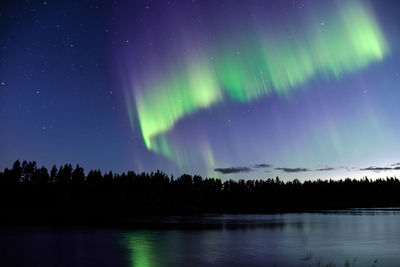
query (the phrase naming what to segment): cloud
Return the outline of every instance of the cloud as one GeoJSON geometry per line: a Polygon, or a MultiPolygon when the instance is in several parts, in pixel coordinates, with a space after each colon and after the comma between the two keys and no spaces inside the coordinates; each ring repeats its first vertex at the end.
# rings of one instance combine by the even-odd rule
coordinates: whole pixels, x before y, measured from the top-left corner
{"type": "Polygon", "coordinates": [[[254,167],[255,168],[268,168],[272,167],[272,165],[263,163],[259,164],[255,164],[254,167]]]}
{"type": "Polygon", "coordinates": [[[246,173],[252,171],[256,170],[254,169],[268,168],[272,167],[272,165],[264,163],[260,163],[262,164],[256,164],[247,166],[235,167],[219,168],[215,168],[214,171],[219,172],[223,174],[242,173],[246,173]]]}
{"type": "Polygon", "coordinates": [[[332,171],[336,169],[337,168],[331,167],[323,167],[325,168],[321,168],[314,170],[317,171],[332,171]]]}
{"type": "Polygon", "coordinates": [[[396,170],[400,170],[400,163],[394,163],[383,167],[379,166],[378,167],[374,166],[366,167],[368,168],[362,168],[358,170],[362,171],[371,171],[378,172],[385,171],[396,170]],[[389,166],[391,167],[388,167],[389,166]]]}
{"type": "Polygon", "coordinates": [[[305,168],[285,168],[279,167],[281,168],[275,168],[275,170],[280,170],[287,173],[292,173],[305,172],[310,171],[309,169],[305,168]]]}
{"type": "Polygon", "coordinates": [[[371,166],[367,168],[361,168],[360,171],[376,171],[374,172],[387,171],[392,170],[398,168],[396,167],[397,168],[387,167],[379,167],[371,166]]]}
{"type": "MultiPolygon", "coordinates": [[[[311,169],[302,167],[293,168],[281,167],[273,168],[275,170],[281,171],[287,173],[315,172],[333,171],[339,169],[345,169],[352,172],[357,170],[362,171],[369,171],[378,172],[396,170],[400,170],[400,163],[394,163],[394,164],[389,165],[393,167],[382,166],[372,166],[365,168],[348,167],[344,166],[338,167],[323,167],[315,169],[311,169]]],[[[234,167],[220,168],[215,168],[214,171],[224,174],[247,173],[252,171],[256,171],[257,169],[268,168],[272,168],[273,165],[264,163],[256,164],[245,166],[234,167]]],[[[265,172],[272,172],[269,170],[265,170],[265,172]]]]}
{"type": "Polygon", "coordinates": [[[244,173],[252,171],[252,169],[248,167],[230,167],[226,168],[215,168],[214,171],[219,172],[223,174],[241,173],[244,173]]]}

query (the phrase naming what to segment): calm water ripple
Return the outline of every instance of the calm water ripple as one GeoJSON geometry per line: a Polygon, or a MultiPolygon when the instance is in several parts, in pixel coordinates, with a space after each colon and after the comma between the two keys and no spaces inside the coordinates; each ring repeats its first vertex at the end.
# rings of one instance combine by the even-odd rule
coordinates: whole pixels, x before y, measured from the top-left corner
{"type": "Polygon", "coordinates": [[[0,266],[180,266],[334,266],[396,266],[400,266],[400,211],[396,209],[356,209],[344,211],[333,211],[316,213],[262,215],[229,215],[185,217],[169,217],[161,219],[164,224],[177,226],[175,228],[155,229],[113,229],[78,227],[24,227],[14,228],[6,227],[0,228],[0,266]]]}

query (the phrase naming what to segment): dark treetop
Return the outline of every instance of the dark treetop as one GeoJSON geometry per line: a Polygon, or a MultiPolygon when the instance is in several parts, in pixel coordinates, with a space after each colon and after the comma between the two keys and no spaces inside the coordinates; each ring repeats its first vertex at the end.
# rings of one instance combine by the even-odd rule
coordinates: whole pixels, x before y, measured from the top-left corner
{"type": "Polygon", "coordinates": [[[74,169],[69,163],[59,167],[53,166],[49,173],[45,167],[38,168],[36,162],[16,161],[11,168],[0,172],[0,215],[2,223],[75,223],[81,224],[116,223],[131,223],[133,218],[146,215],[161,215],[219,213],[254,213],[308,211],[323,209],[336,209],[360,207],[391,207],[400,205],[400,181],[396,178],[391,178],[372,180],[365,178],[361,180],[318,180],[301,182],[297,180],[284,182],[279,179],[224,181],[185,174],[176,179],[161,172],[139,174],[132,171],[120,174],[107,173],[103,174],[96,170],[90,170],[86,176],[84,170],[78,164],[74,169]]]}

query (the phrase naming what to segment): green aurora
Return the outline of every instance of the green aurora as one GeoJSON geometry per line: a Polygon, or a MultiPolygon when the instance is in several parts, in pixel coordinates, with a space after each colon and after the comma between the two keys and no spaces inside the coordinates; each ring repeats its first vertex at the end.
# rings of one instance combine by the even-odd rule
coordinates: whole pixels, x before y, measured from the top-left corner
{"type": "MultiPolygon", "coordinates": [[[[135,104],[142,134],[147,149],[163,155],[183,166],[179,152],[169,143],[165,135],[181,119],[192,114],[201,109],[209,108],[227,99],[244,103],[273,94],[283,97],[289,97],[292,91],[309,81],[318,77],[339,79],[345,74],[354,72],[372,63],[383,59],[389,49],[377,21],[369,8],[360,2],[344,3],[331,12],[323,22],[313,17],[298,29],[291,39],[287,34],[279,33],[250,36],[247,41],[225,42],[216,48],[198,52],[171,70],[165,71],[164,79],[147,81],[140,90],[135,90],[135,104]]],[[[212,152],[207,150],[208,161],[212,161],[212,152]]],[[[208,162],[208,166],[213,166],[214,162],[208,162]]]]}

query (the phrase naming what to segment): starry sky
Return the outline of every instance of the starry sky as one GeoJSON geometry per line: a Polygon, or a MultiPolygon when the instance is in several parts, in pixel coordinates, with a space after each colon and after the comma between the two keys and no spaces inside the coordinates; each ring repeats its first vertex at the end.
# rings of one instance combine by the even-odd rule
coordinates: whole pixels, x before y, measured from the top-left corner
{"type": "Polygon", "coordinates": [[[35,160],[40,165],[80,164],[86,169],[120,172],[130,170],[138,172],[160,170],[176,176],[185,173],[216,177],[223,179],[253,178],[312,179],[400,176],[400,124],[398,119],[400,114],[400,43],[399,2],[395,1],[316,1],[312,0],[242,1],[191,1],[90,1],[28,1],[12,0],[0,3],[0,169],[8,167],[17,159],[35,160]]]}

